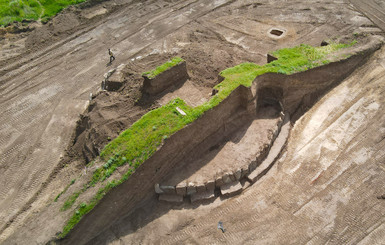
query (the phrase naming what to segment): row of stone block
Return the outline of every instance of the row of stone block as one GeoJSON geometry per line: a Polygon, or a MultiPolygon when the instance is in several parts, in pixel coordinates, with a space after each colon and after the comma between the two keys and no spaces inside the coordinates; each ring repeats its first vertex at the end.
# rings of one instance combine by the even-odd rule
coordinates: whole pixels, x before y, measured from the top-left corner
{"type": "Polygon", "coordinates": [[[272,133],[270,144],[264,144],[260,149],[260,153],[256,159],[249,164],[237,169],[232,172],[225,172],[224,174],[220,174],[215,180],[210,180],[205,183],[200,183],[198,184],[190,182],[182,182],[175,186],[162,185],[156,184],[155,187],[155,192],[160,195],[160,200],[167,201],[164,199],[171,200],[175,200],[171,202],[183,201],[183,197],[190,197],[192,202],[198,200],[212,198],[215,188],[220,188],[222,195],[228,195],[229,193],[233,193],[240,190],[240,180],[245,177],[246,177],[258,167],[268,155],[270,149],[278,135],[282,126],[285,115],[282,111],[276,127],[272,133]]]}
{"type": "MultiPolygon", "coordinates": [[[[227,197],[239,194],[243,190],[243,186],[241,185],[240,181],[234,181],[236,182],[231,182],[227,184],[222,185],[220,188],[221,195],[227,197]]],[[[202,192],[197,192],[190,195],[190,199],[191,203],[210,200],[215,198],[214,188],[213,190],[206,190],[202,192]]],[[[176,203],[181,203],[184,201],[182,195],[161,193],[159,196],[159,201],[162,201],[176,203]]],[[[244,186],[247,187],[248,185],[244,186]]]]}

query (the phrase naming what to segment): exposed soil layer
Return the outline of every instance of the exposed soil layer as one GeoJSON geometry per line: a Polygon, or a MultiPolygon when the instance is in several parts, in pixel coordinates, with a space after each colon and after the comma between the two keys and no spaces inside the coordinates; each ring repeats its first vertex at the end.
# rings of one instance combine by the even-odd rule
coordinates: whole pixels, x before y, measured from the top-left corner
{"type": "MultiPolygon", "coordinates": [[[[261,64],[265,63],[267,51],[306,43],[318,46],[322,40],[354,32],[358,34],[383,33],[376,26],[358,12],[346,1],[300,1],[294,7],[291,2],[275,1],[190,1],[145,1],[113,0],[80,11],[76,8],[70,8],[46,25],[36,28],[30,33],[13,34],[9,33],[0,39],[0,103],[4,111],[0,116],[0,233],[0,242],[7,244],[46,243],[60,231],[73,210],[59,212],[65,196],[56,202],[52,202],[65,186],[84,172],[84,162],[89,160],[111,139],[149,109],[165,102],[157,99],[143,104],[134,104],[140,96],[138,87],[142,72],[155,67],[177,54],[186,60],[191,79],[188,83],[197,94],[207,94],[216,83],[219,71],[242,62],[251,61],[261,64]],[[117,92],[102,93],[95,97],[89,110],[81,121],[75,140],[71,141],[76,122],[87,107],[90,93],[96,94],[105,73],[110,69],[107,52],[111,47],[117,56],[111,67],[129,63],[133,72],[126,86],[117,92]],[[269,28],[278,27],[286,30],[284,37],[275,40],[267,35],[269,28]],[[68,158],[63,159],[68,142],[72,142],[68,158]],[[112,117],[118,118],[114,124],[112,117]]],[[[220,201],[191,213],[186,211],[184,215],[170,209],[171,206],[162,206],[156,217],[168,212],[179,215],[165,217],[153,231],[138,228],[153,219],[140,212],[129,222],[135,221],[129,229],[126,223],[117,226],[121,232],[101,234],[98,241],[112,240],[119,236],[128,243],[139,240],[150,243],[157,242],[158,236],[164,241],[174,239],[169,243],[193,243],[197,236],[186,238],[186,234],[192,234],[188,227],[190,223],[200,224],[201,216],[216,206],[221,205],[220,201]],[[173,231],[180,231],[181,237],[174,237],[173,231]]],[[[255,240],[253,225],[247,223],[243,229],[242,239],[255,240]]],[[[211,225],[202,225],[206,231],[200,232],[198,243],[207,243],[211,225]]],[[[239,219],[249,221],[250,214],[233,213],[239,219]]],[[[219,208],[212,214],[225,217],[225,225],[228,217],[219,208]]],[[[255,200],[249,201],[245,199],[245,209],[251,208],[246,205],[255,205],[255,200]]],[[[286,182],[281,183],[286,194],[292,191],[285,187],[286,182]]],[[[377,124],[372,124],[372,130],[378,132],[377,124]]],[[[291,203],[281,202],[284,208],[291,203]]],[[[274,230],[282,233],[282,228],[274,230]]],[[[158,205],[150,202],[145,205],[158,205]]],[[[273,220],[266,216],[265,221],[273,220]]],[[[278,193],[277,198],[285,195],[278,193]]],[[[68,193],[74,190],[70,186],[68,193]]],[[[299,182],[299,177],[292,182],[299,182]]]]}
{"type": "Polygon", "coordinates": [[[373,56],[367,65],[360,68],[316,103],[306,114],[297,121],[291,133],[286,152],[262,179],[239,196],[223,200],[216,198],[213,203],[188,204],[190,203],[174,204],[160,203],[153,199],[144,204],[136,213],[126,217],[88,244],[140,243],[163,244],[204,244],[211,243],[234,244],[251,244],[266,243],[281,244],[294,243],[339,244],[343,243],[362,244],[383,244],[385,227],[383,218],[385,205],[382,199],[377,199],[384,193],[385,177],[384,164],[385,151],[384,98],[384,48],[373,56]],[[217,227],[220,220],[227,232],[223,233],[217,227]]]}
{"type": "Polygon", "coordinates": [[[247,168],[250,163],[256,159],[265,144],[269,144],[272,138],[272,133],[278,122],[279,112],[274,108],[265,108],[265,110],[260,112],[257,118],[245,121],[243,126],[232,135],[223,138],[221,142],[210,147],[199,154],[191,159],[186,159],[170,172],[161,184],[168,185],[176,185],[182,182],[189,182],[197,184],[204,184],[209,180],[213,180],[227,172],[231,173],[237,169],[247,168]]]}
{"type": "MultiPolygon", "coordinates": [[[[199,161],[200,156],[209,149],[221,143],[225,139],[239,130],[255,115],[260,116],[257,111],[262,112],[266,105],[258,105],[256,101],[274,100],[283,107],[284,112],[296,113],[299,118],[306,110],[305,108],[311,107],[325,91],[335,86],[367,60],[370,55],[381,47],[382,37],[370,37],[358,45],[350,48],[351,57],[333,62],[329,64],[302,72],[289,75],[267,73],[256,78],[250,88],[242,86],[237,87],[230,95],[214,108],[206,112],[198,119],[174,134],[147,160],[141,164],[127,180],[117,187],[108,192],[104,198],[87,214],[81,220],[62,242],[64,244],[71,244],[75,242],[83,243],[87,242],[101,231],[113,224],[121,217],[121,213],[129,213],[140,207],[140,203],[153,195],[153,186],[160,181],[170,178],[167,174],[186,159],[192,163],[198,163],[198,168],[193,169],[197,172],[192,174],[190,168],[184,167],[180,173],[174,173],[175,177],[189,178],[199,174],[200,168],[208,166],[199,161]],[[259,93],[270,89],[272,93],[264,94],[259,93]]],[[[214,159],[218,157],[216,167],[225,161],[222,154],[231,154],[231,150],[214,154],[214,159]]],[[[241,150],[231,155],[241,154],[241,150]]],[[[263,137],[263,132],[257,132],[263,137]]],[[[205,177],[203,173],[199,178],[205,177]]],[[[247,136],[242,138],[247,140],[247,136]]],[[[249,168],[249,172],[254,170],[249,168]]],[[[187,190],[189,196],[189,186],[187,190]]]]}

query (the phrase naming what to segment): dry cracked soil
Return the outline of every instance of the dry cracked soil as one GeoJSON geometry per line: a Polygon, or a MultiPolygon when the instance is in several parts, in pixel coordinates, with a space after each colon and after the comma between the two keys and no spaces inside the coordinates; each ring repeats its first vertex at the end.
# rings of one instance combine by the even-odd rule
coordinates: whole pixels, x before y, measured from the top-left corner
{"type": "MultiPolygon", "coordinates": [[[[145,1],[125,0],[100,1],[92,1],[79,7],[70,7],[46,24],[32,23],[30,31],[21,33],[3,33],[0,37],[0,102],[2,110],[0,117],[0,244],[46,244],[61,231],[72,210],[61,212],[62,200],[54,203],[55,198],[71,180],[85,172],[85,164],[94,158],[107,143],[148,111],[165,103],[172,98],[180,96],[193,106],[207,100],[212,87],[218,82],[218,72],[243,62],[254,62],[261,65],[266,64],[266,52],[303,43],[319,46],[323,40],[349,35],[385,35],[385,4],[379,0],[358,1],[354,0],[300,0],[296,1],[252,0],[149,0],[145,1]],[[162,63],[174,55],[186,59],[190,80],[179,89],[144,102],[140,101],[141,73],[162,63]],[[119,91],[98,93],[104,73],[121,64],[127,64],[125,85],[119,91]],[[117,60],[108,65],[107,48],[112,48],[117,60]],[[271,28],[282,30],[282,36],[270,35],[271,28]]],[[[122,214],[122,219],[102,232],[87,244],[349,244],[385,244],[385,199],[378,198],[385,194],[385,49],[381,48],[363,65],[323,97],[294,123],[285,151],[272,168],[262,179],[239,195],[225,199],[218,197],[214,201],[196,204],[184,203],[178,205],[148,200],[130,214],[122,214]],[[219,221],[223,221],[224,233],[216,228],[219,221]]]]}

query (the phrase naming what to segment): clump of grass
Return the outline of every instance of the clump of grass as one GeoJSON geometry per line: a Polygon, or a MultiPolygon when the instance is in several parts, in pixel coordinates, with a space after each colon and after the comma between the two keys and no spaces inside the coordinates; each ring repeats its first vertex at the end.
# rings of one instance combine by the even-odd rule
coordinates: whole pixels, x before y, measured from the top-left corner
{"type": "Polygon", "coordinates": [[[72,208],[73,203],[74,203],[81,193],[81,191],[77,191],[79,192],[75,192],[66,200],[61,209],[61,211],[63,211],[68,210],[71,206],[72,208]]]}
{"type": "Polygon", "coordinates": [[[84,205],[77,210],[66,224],[60,237],[64,237],[80,220],[83,216],[93,209],[98,202],[108,191],[124,182],[143,162],[151,157],[161,145],[163,140],[165,140],[173,134],[198,118],[205,112],[211,109],[217,105],[223,100],[235,89],[241,85],[249,87],[257,76],[267,73],[274,73],[291,74],[309,69],[328,63],[329,61],[325,59],[329,54],[338,50],[355,44],[355,42],[348,44],[331,44],[327,46],[319,47],[312,47],[308,45],[302,45],[292,48],[282,49],[272,53],[279,59],[262,66],[252,63],[243,63],[234,67],[226,69],[220,73],[225,79],[219,84],[214,87],[219,91],[207,102],[194,108],[190,107],[182,100],[178,98],[161,107],[146,114],[139,120],[113,140],[101,151],[100,158],[107,162],[95,171],[87,186],[94,186],[96,183],[105,181],[118,167],[128,163],[131,166],[119,181],[114,180],[105,184],[92,199],[89,203],[84,205]],[[176,107],[181,108],[187,115],[182,117],[176,109],[176,107]]]}
{"type": "Polygon", "coordinates": [[[40,0],[40,5],[37,0],[0,0],[0,26],[5,26],[15,21],[19,22],[23,20],[38,20],[40,17],[44,23],[46,21],[51,17],[55,15],[67,6],[80,3],[87,0],[40,0]]]}
{"type": "Polygon", "coordinates": [[[34,20],[38,19],[42,11],[42,7],[38,3],[36,0],[24,0],[26,1],[18,0],[14,0],[10,1],[6,0],[0,0],[0,25],[4,26],[14,21],[21,21],[24,19],[30,20],[34,20]]]}
{"type": "MultiPolygon", "coordinates": [[[[219,91],[217,95],[220,101],[227,97],[235,88],[241,85],[249,87],[257,76],[267,73],[279,73],[288,75],[314,68],[318,66],[328,64],[330,61],[326,59],[328,55],[340,49],[349,47],[355,44],[356,40],[351,43],[347,44],[332,43],[326,46],[317,47],[313,47],[309,45],[302,44],[296,47],[290,48],[286,48],[275,51],[272,54],[278,59],[262,66],[260,66],[254,63],[243,63],[234,67],[226,69],[219,74],[225,78],[220,84],[219,84],[214,87],[219,91]]],[[[209,104],[217,105],[218,101],[210,101],[209,104]]]]}
{"type": "Polygon", "coordinates": [[[179,57],[174,57],[169,61],[157,67],[153,70],[142,73],[143,76],[146,76],[151,79],[152,78],[156,77],[156,76],[170,68],[179,64],[180,63],[181,63],[185,60],[179,57]]]}
{"type": "Polygon", "coordinates": [[[109,182],[99,189],[97,193],[91,200],[88,204],[84,203],[80,204],[79,208],[77,209],[64,227],[62,233],[58,234],[58,238],[64,238],[81,219],[85,214],[89,213],[104,196],[113,188],[119,185],[128,179],[128,178],[133,172],[130,168],[123,176],[119,181],[114,180],[110,182],[109,182]]]}
{"type": "Polygon", "coordinates": [[[62,191],[55,197],[54,202],[58,202],[57,201],[60,197],[60,196],[66,192],[70,186],[74,184],[76,180],[77,179],[72,179],[70,183],[71,184],[69,184],[65,187],[63,191],[62,191]]]}

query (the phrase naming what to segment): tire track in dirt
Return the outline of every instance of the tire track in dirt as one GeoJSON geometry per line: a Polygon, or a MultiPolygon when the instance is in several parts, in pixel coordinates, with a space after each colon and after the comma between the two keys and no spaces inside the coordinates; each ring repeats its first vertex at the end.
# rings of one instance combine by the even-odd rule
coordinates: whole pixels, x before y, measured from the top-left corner
{"type": "MultiPolygon", "coordinates": [[[[67,44],[93,31],[99,27],[108,24],[108,22],[111,22],[111,18],[107,18],[95,23],[88,27],[85,27],[81,30],[73,34],[64,40],[57,42],[41,51],[27,55],[27,57],[25,57],[12,63],[7,65],[0,69],[0,74],[3,78],[0,82],[0,91],[2,86],[12,79],[17,77],[21,73],[29,71],[35,68],[56,60],[56,57],[62,57],[71,52],[69,51],[75,49],[73,46],[67,47],[67,49],[58,53],[56,51],[57,49],[62,48],[67,44]],[[52,53],[56,53],[56,56],[49,55],[52,53]]],[[[126,14],[125,10],[132,8],[129,2],[128,6],[124,6],[119,12],[112,13],[114,19],[118,19],[120,17],[124,17],[126,14]]],[[[155,9],[148,12],[144,12],[142,16],[155,14],[160,9],[155,9]]],[[[130,16],[133,23],[141,20],[136,16],[130,16]]],[[[142,23],[138,29],[134,30],[131,35],[134,34],[144,27],[142,23]]],[[[169,7],[174,7],[180,3],[176,3],[169,7]]],[[[132,3],[136,6],[141,5],[140,3],[132,3]]],[[[194,0],[195,2],[200,0],[194,0]]],[[[180,8],[176,9],[180,11],[180,8]]],[[[147,23],[147,20],[143,21],[147,23]]]]}
{"type": "MultiPolygon", "coordinates": [[[[190,234],[197,232],[200,228],[212,226],[216,222],[220,220],[220,218],[225,217],[232,211],[240,209],[247,209],[251,210],[253,204],[252,200],[258,200],[258,196],[260,195],[260,191],[254,188],[259,182],[253,186],[243,191],[241,195],[237,196],[232,199],[227,200],[225,204],[218,207],[210,213],[210,219],[200,218],[201,221],[195,224],[191,225],[187,228],[183,230],[178,232],[173,237],[169,239],[164,241],[160,240],[160,244],[164,245],[179,244],[192,235],[190,234]],[[248,207],[244,206],[248,204],[248,207]]],[[[241,230],[246,227],[253,223],[256,223],[260,215],[256,214],[239,224],[231,224],[225,227],[228,230],[223,234],[223,238],[230,244],[234,244],[235,241],[240,241],[242,240],[239,234],[234,232],[241,230]]],[[[219,241],[217,242],[223,243],[223,241],[219,241]]]]}
{"type": "Polygon", "coordinates": [[[350,0],[350,3],[354,6],[361,12],[365,15],[381,29],[385,32],[385,11],[376,3],[372,0],[358,1],[360,0],[350,0]]]}
{"type": "MultiPolygon", "coordinates": [[[[20,214],[26,209],[30,208],[32,201],[36,195],[35,189],[39,192],[39,186],[44,185],[44,183],[50,174],[53,168],[45,167],[48,162],[48,164],[52,166],[56,166],[56,164],[51,164],[56,162],[58,157],[55,153],[50,151],[50,149],[43,146],[47,146],[55,144],[55,139],[42,137],[39,137],[34,144],[35,145],[37,144],[43,147],[33,152],[29,155],[27,160],[21,164],[21,170],[17,171],[16,173],[12,172],[15,176],[11,179],[15,181],[14,182],[18,181],[18,183],[13,183],[19,191],[17,197],[9,197],[13,199],[11,199],[12,205],[8,212],[14,213],[8,222],[1,227],[0,232],[3,232],[11,223],[15,221],[20,214]],[[28,179],[21,178],[25,172],[29,172],[28,179]],[[46,164],[42,164],[39,159],[44,159],[46,164]]],[[[43,130],[46,131],[47,127],[51,120],[47,120],[45,129],[43,130]]],[[[47,115],[51,114],[48,111],[47,115]]]]}
{"type": "MultiPolygon", "coordinates": [[[[50,145],[54,143],[51,139],[45,139],[40,136],[35,139],[26,136],[27,140],[13,147],[18,150],[14,153],[17,154],[24,151],[24,158],[19,160],[17,164],[13,163],[9,167],[9,171],[12,170],[8,175],[9,179],[0,188],[2,199],[12,199],[7,201],[11,201],[12,205],[8,208],[1,208],[8,213],[15,213],[21,205],[23,200],[29,196],[34,195],[30,191],[35,189],[41,180],[41,176],[45,176],[50,168],[45,168],[43,164],[37,164],[38,160],[30,157],[34,149],[40,149],[33,146],[38,145],[50,145]],[[24,173],[30,173],[30,176],[34,176],[33,180],[29,180],[27,187],[25,181],[22,177],[24,173]],[[21,190],[15,198],[13,195],[6,197],[10,189],[17,190],[21,190]],[[18,165],[15,170],[14,165],[18,165]]],[[[12,117],[8,125],[19,128],[20,132],[28,128],[44,119],[52,113],[50,109],[53,104],[57,104],[55,97],[63,93],[61,89],[50,95],[34,107],[30,107],[15,117],[12,117]],[[42,109],[44,113],[40,113],[42,109]]],[[[5,167],[4,162],[9,159],[9,153],[2,158],[2,166],[5,167]]],[[[41,155],[42,159],[47,159],[49,163],[53,158],[47,158],[47,152],[46,154],[41,155]]],[[[40,129],[43,133],[46,127],[40,129]]],[[[7,203],[2,202],[2,206],[7,203]]],[[[14,217],[9,219],[14,221],[14,217]]]]}
{"type": "MultiPolygon", "coordinates": [[[[9,165],[9,170],[11,171],[7,177],[14,176],[6,181],[4,185],[1,185],[0,189],[2,193],[8,191],[11,187],[15,188],[14,183],[18,181],[21,181],[16,188],[17,189],[22,185],[24,181],[22,177],[23,173],[28,173],[32,174],[35,169],[39,169],[42,171],[47,171],[43,164],[33,164],[33,160],[29,157],[33,154],[33,150],[39,150],[40,147],[36,148],[33,146],[38,145],[44,145],[48,139],[43,139],[40,137],[34,138],[36,137],[27,137],[27,140],[21,144],[18,145],[19,152],[15,152],[15,154],[20,154],[20,152],[24,152],[24,158],[19,160],[16,169],[13,165],[9,165]]],[[[52,112],[46,109],[46,113],[40,114],[41,118],[44,118],[52,112]]],[[[12,205],[11,208],[15,209],[17,205],[12,205]]],[[[43,133],[46,127],[40,129],[43,133]]],[[[28,125],[25,124],[21,126],[27,127],[28,125]]],[[[45,155],[42,156],[42,159],[45,159],[45,155]]],[[[32,111],[30,115],[34,115],[32,111]]],[[[36,182],[39,179],[35,179],[36,182]]],[[[19,197],[22,195],[18,195],[18,199],[19,197]]],[[[53,97],[51,100],[54,101],[53,97]]],[[[48,145],[50,144],[45,144],[48,145]]]]}

